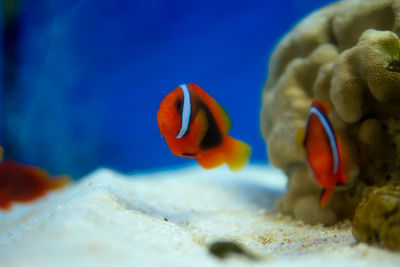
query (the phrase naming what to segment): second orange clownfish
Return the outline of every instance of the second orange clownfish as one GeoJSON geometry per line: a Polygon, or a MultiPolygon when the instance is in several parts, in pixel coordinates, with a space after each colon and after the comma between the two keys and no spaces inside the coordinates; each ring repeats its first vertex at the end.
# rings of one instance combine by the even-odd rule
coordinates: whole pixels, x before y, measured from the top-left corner
{"type": "Polygon", "coordinates": [[[231,127],[230,119],[224,110],[216,101],[197,85],[193,83],[189,83],[181,85],[168,94],[161,102],[157,115],[158,126],[162,136],[164,136],[167,143],[172,153],[181,157],[195,158],[200,165],[206,169],[214,168],[226,163],[230,169],[235,171],[240,169],[245,166],[249,159],[251,152],[251,148],[243,142],[233,138],[227,134],[231,127]]]}
{"type": "Polygon", "coordinates": [[[63,188],[70,182],[70,178],[67,176],[59,176],[54,179],[44,170],[37,167],[25,165],[14,161],[8,160],[2,161],[2,149],[0,146],[0,210],[9,211],[14,203],[26,203],[31,202],[45,195],[48,191],[63,188]]]}
{"type": "Polygon", "coordinates": [[[339,137],[335,132],[328,117],[329,109],[327,104],[315,99],[311,105],[308,116],[303,144],[307,154],[307,159],[317,181],[323,188],[321,195],[320,204],[323,207],[327,205],[333,195],[336,185],[346,184],[348,179],[347,168],[346,163],[348,162],[344,156],[344,149],[343,144],[339,137]]]}

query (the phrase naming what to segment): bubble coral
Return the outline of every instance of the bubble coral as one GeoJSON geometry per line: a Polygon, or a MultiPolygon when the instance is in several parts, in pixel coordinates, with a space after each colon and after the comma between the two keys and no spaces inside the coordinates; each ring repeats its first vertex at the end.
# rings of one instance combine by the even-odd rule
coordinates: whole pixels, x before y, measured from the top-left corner
{"type": "Polygon", "coordinates": [[[400,104],[400,41],[398,35],[400,31],[400,1],[390,0],[349,0],[335,3],[311,14],[292,29],[278,44],[271,56],[269,64],[269,75],[262,94],[261,129],[271,163],[285,172],[289,179],[287,192],[277,204],[278,211],[289,214],[307,223],[331,225],[340,220],[353,217],[356,207],[362,200],[367,189],[372,186],[384,186],[387,182],[400,180],[400,104]],[[319,206],[320,187],[315,180],[312,172],[309,168],[303,147],[296,140],[296,132],[305,125],[310,104],[314,98],[328,103],[331,108],[329,117],[336,132],[342,136],[349,151],[350,166],[349,173],[350,180],[346,185],[338,186],[330,203],[324,209],[319,206]]]}

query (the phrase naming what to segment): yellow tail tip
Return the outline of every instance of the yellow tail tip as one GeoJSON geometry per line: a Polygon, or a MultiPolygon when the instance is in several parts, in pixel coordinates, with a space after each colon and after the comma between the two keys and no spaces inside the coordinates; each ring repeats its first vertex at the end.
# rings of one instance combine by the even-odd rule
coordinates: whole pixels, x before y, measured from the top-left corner
{"type": "Polygon", "coordinates": [[[56,190],[61,189],[67,186],[71,181],[71,177],[67,175],[63,175],[61,176],[55,177],[55,178],[51,180],[49,184],[49,188],[52,190],[56,190]]]}
{"type": "Polygon", "coordinates": [[[239,140],[235,139],[232,138],[233,144],[233,150],[232,155],[226,162],[229,167],[232,171],[239,171],[246,166],[249,161],[249,159],[251,155],[251,147],[247,144],[239,140]]]}

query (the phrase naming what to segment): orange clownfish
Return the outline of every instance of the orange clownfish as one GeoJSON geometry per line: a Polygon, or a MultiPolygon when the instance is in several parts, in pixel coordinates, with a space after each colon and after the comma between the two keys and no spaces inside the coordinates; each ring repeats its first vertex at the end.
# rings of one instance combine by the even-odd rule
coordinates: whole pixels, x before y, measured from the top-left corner
{"type": "Polygon", "coordinates": [[[333,128],[328,117],[329,109],[327,104],[317,100],[312,101],[312,102],[307,121],[303,143],[305,148],[309,165],[313,171],[314,174],[317,181],[323,188],[321,195],[320,204],[322,208],[327,205],[333,195],[336,185],[345,184],[348,179],[343,152],[344,151],[342,142],[338,137],[333,128]]]}
{"type": "Polygon", "coordinates": [[[245,166],[249,159],[251,152],[251,148],[243,142],[233,138],[227,134],[231,127],[230,119],[224,110],[216,101],[197,85],[193,83],[189,83],[181,85],[168,94],[161,102],[157,115],[158,126],[161,134],[165,139],[172,153],[180,157],[195,158],[200,165],[206,169],[214,168],[226,163],[230,169],[236,171],[245,166]]]}
{"type": "Polygon", "coordinates": [[[0,209],[5,210],[10,210],[13,202],[30,202],[43,196],[50,190],[62,188],[68,184],[70,179],[65,176],[55,179],[51,179],[46,171],[36,167],[24,165],[14,161],[6,160],[1,162],[0,163],[0,209]]]}

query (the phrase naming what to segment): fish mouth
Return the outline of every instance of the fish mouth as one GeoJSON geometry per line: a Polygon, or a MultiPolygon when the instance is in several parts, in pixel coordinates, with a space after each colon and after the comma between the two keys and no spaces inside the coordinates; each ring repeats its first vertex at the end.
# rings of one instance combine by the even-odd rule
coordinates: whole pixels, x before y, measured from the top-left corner
{"type": "Polygon", "coordinates": [[[173,115],[168,110],[160,109],[157,114],[157,119],[160,132],[162,136],[165,136],[167,134],[169,127],[170,129],[171,122],[173,119],[173,115]]]}

